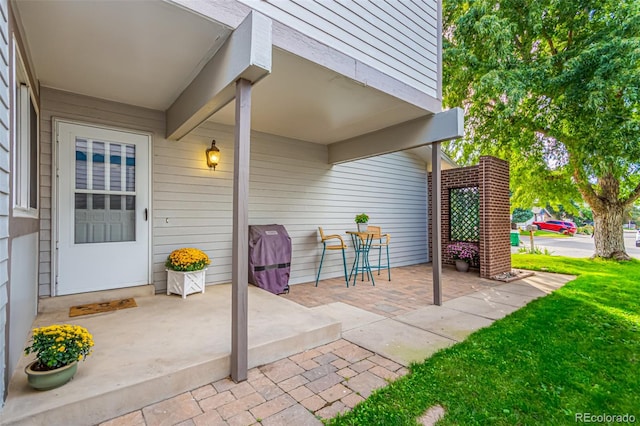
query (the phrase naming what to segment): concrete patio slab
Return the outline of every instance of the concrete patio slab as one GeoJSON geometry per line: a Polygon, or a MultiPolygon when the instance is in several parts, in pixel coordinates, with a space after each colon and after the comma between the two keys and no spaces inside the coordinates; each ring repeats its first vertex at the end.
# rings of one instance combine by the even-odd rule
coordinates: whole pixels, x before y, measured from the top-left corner
{"type": "Polygon", "coordinates": [[[421,361],[430,356],[437,351],[456,343],[456,341],[392,319],[386,319],[381,321],[365,325],[342,333],[343,338],[402,365],[407,366],[412,362],[421,361]]]}
{"type": "Polygon", "coordinates": [[[536,271],[536,275],[526,278],[521,281],[548,293],[549,293],[563,286],[568,282],[575,279],[576,277],[572,275],[550,273],[546,272],[540,272],[536,271]]]}
{"type": "Polygon", "coordinates": [[[519,308],[524,306],[537,297],[544,295],[544,292],[534,296],[518,294],[513,292],[505,291],[501,287],[490,288],[477,291],[468,295],[470,297],[478,298],[487,301],[500,303],[513,306],[519,308]]]}
{"type": "MultiPolygon", "coordinates": [[[[205,294],[193,294],[184,299],[177,296],[160,295],[147,297],[135,297],[138,307],[100,314],[69,318],[68,309],[39,314],[33,326],[61,323],[77,324],[87,328],[94,337],[95,345],[93,354],[79,365],[78,372],[71,382],[60,388],[45,392],[35,391],[28,386],[23,369],[31,357],[22,358],[10,382],[8,397],[0,417],[0,424],[94,424],[228,376],[230,372],[231,328],[231,285],[217,285],[207,287],[205,294]]],[[[266,364],[319,345],[334,341],[340,337],[340,323],[322,314],[253,286],[249,286],[249,368],[266,364]]]]}
{"type": "Polygon", "coordinates": [[[455,310],[469,313],[494,320],[502,318],[520,308],[518,307],[483,299],[484,298],[479,297],[464,296],[444,302],[443,306],[455,310]]]}
{"type": "Polygon", "coordinates": [[[522,295],[527,296],[534,298],[541,297],[550,293],[534,286],[526,282],[520,281],[515,282],[508,283],[497,287],[500,291],[508,292],[522,295]]]}
{"type": "Polygon", "coordinates": [[[418,309],[410,313],[395,317],[395,320],[399,321],[459,342],[478,329],[486,327],[492,324],[492,320],[476,315],[452,309],[442,306],[437,306],[433,305],[425,308],[418,309]]]}
{"type": "Polygon", "coordinates": [[[333,319],[342,323],[342,331],[346,331],[385,319],[385,317],[357,307],[341,302],[332,303],[311,308],[311,310],[319,312],[333,319]]]}

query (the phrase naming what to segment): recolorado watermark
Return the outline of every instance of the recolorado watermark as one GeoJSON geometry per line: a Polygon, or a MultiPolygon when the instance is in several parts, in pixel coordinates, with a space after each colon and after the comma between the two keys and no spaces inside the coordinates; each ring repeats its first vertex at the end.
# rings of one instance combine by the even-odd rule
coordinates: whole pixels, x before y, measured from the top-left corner
{"type": "Polygon", "coordinates": [[[629,423],[631,424],[636,423],[636,417],[631,414],[605,414],[583,413],[575,413],[575,422],[578,423],[629,423]]]}

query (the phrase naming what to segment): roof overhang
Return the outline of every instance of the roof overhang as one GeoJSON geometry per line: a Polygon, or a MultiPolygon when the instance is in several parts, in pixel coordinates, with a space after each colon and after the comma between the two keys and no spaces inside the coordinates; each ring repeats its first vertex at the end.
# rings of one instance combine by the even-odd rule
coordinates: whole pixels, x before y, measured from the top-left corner
{"type": "Polygon", "coordinates": [[[252,130],[322,144],[344,144],[349,140],[439,112],[439,105],[383,75],[276,22],[272,23],[272,40],[267,35],[268,31],[253,18],[253,27],[248,32],[239,22],[246,20],[250,10],[239,3],[217,1],[176,3],[156,0],[137,2],[98,0],[84,2],[36,0],[12,2],[33,74],[41,85],[84,95],[167,112],[168,135],[176,140],[204,119],[230,125],[235,123],[235,104],[231,87],[234,79],[243,78],[261,82],[252,89],[252,130]],[[253,49],[260,40],[273,44],[271,51],[271,75],[261,80],[268,73],[269,65],[263,58],[258,60],[253,49]],[[233,26],[226,19],[222,17],[233,11],[233,26]],[[249,34],[250,44],[242,34],[249,34]]]}

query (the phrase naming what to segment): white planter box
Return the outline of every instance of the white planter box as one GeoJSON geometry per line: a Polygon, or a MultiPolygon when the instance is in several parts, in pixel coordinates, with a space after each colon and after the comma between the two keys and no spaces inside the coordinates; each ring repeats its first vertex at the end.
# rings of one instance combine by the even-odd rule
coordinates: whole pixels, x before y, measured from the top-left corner
{"type": "Polygon", "coordinates": [[[205,293],[205,274],[207,269],[206,268],[202,270],[186,272],[167,270],[167,295],[173,293],[182,295],[183,300],[189,294],[200,292],[205,293]]]}

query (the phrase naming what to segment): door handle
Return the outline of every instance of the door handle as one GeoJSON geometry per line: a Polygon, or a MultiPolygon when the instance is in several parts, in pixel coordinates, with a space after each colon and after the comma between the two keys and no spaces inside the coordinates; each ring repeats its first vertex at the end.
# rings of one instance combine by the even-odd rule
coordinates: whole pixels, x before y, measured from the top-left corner
{"type": "Polygon", "coordinates": [[[146,207],[144,210],[144,220],[147,221],[148,221],[148,210],[146,207]]]}

